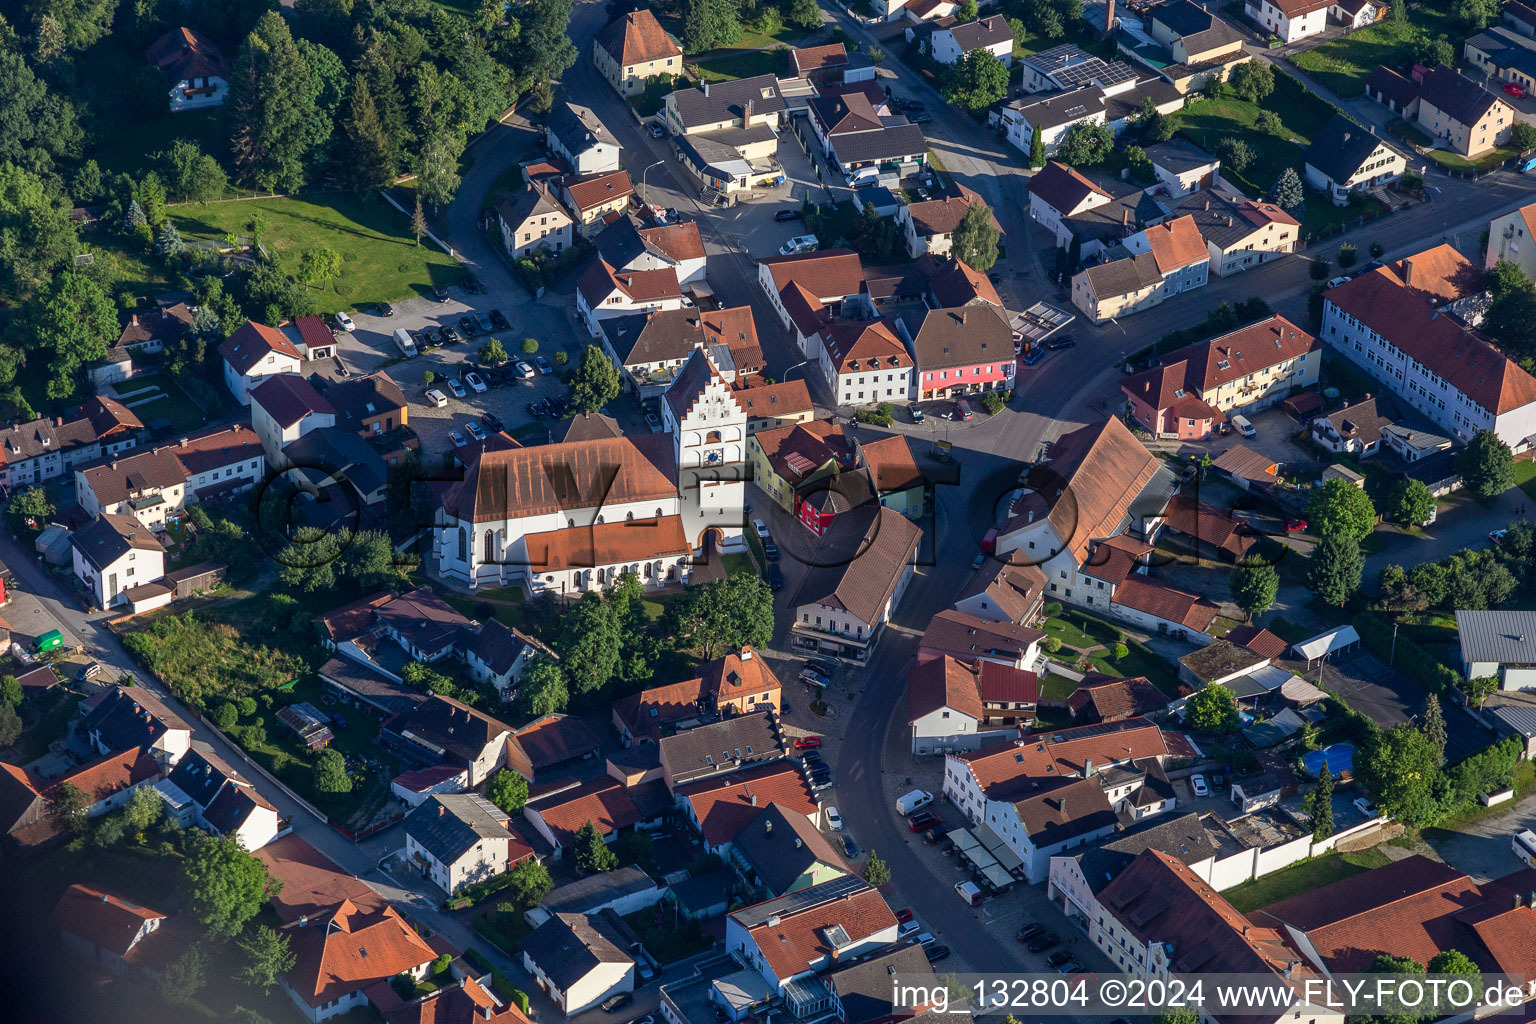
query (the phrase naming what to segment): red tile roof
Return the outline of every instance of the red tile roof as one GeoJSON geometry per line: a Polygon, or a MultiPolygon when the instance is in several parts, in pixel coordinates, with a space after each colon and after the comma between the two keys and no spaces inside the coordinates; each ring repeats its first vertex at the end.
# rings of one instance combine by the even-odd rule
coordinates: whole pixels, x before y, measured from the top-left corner
{"type": "Polygon", "coordinates": [[[313,315],[308,315],[295,318],[294,323],[304,344],[311,349],[336,345],[336,337],[332,330],[326,326],[319,316],[313,315]]]}
{"type": "Polygon", "coordinates": [[[758,261],[767,268],[775,289],[781,292],[792,282],[801,284],[813,295],[821,300],[839,299],[860,293],[864,278],[862,266],[858,254],[848,249],[832,249],[805,254],[769,257],[758,261]]]}
{"type": "Polygon", "coordinates": [[[65,891],[54,912],[54,923],[63,931],[84,940],[94,946],[122,956],[126,955],[147,922],[162,921],[168,918],[166,914],[138,905],[112,893],[74,883],[65,891]]]}
{"type": "Polygon", "coordinates": [[[884,368],[910,368],[911,360],[904,345],[884,319],[865,322],[839,322],[828,324],[821,329],[822,343],[836,372],[842,374],[861,372],[884,368]]]}
{"type": "Polygon", "coordinates": [[[967,764],[979,787],[990,796],[1001,793],[1021,780],[1055,778],[1082,773],[1085,763],[1091,760],[1098,767],[1140,758],[1166,755],[1168,750],[1160,729],[1144,718],[1132,718],[1120,722],[1077,727],[1052,734],[1027,737],[1021,744],[953,755],[967,764]]]}
{"type": "Polygon", "coordinates": [[[269,900],[278,918],[286,925],[321,913],[347,900],[361,910],[371,912],[381,911],[387,902],[364,882],[340,869],[336,864],[298,835],[291,833],[264,845],[253,854],[266,865],[273,878],[282,883],[281,890],[269,900]]]}
{"type": "Polygon", "coordinates": [[[818,802],[802,776],[790,763],[781,760],[680,787],[677,791],[691,809],[707,845],[714,846],[731,841],[752,822],[759,811],[771,803],[777,803],[788,809],[810,816],[819,812],[818,802]]]}
{"type": "Polygon", "coordinates": [[[1223,510],[1183,494],[1172,497],[1165,511],[1165,524],[1168,528],[1230,553],[1237,559],[1242,558],[1258,541],[1258,535],[1223,510]]]}
{"type": "Polygon", "coordinates": [[[623,18],[608,25],[598,34],[597,41],[613,58],[622,67],[683,56],[678,44],[665,30],[652,11],[643,9],[626,14],[623,18]]]}
{"type": "Polygon", "coordinates": [[[379,911],[366,911],[345,900],[326,923],[315,923],[290,931],[290,947],[296,958],[295,966],[286,974],[289,986],[311,1006],[319,1006],[435,960],[437,955],[390,905],[379,911]]]}
{"type": "Polygon", "coordinates": [[[896,434],[876,440],[858,443],[858,451],[874,478],[876,489],[882,493],[903,491],[922,485],[924,478],[915,460],[910,444],[904,435],[896,434]]]}
{"type": "Polygon", "coordinates": [[[808,71],[847,64],[847,53],[844,44],[839,42],[818,46],[798,48],[792,50],[792,58],[799,73],[803,75],[808,71]]]}
{"type": "Polygon", "coordinates": [[[1206,392],[1266,368],[1321,349],[1320,340],[1279,315],[1221,336],[1167,353],[1163,357],[1163,364],[1124,379],[1121,387],[1129,394],[1157,410],[1169,409],[1188,394],[1197,400],[1206,392]]]}
{"type": "Polygon", "coordinates": [[[1037,672],[991,662],[980,662],[978,676],[978,690],[983,704],[1002,703],[1034,703],[1038,700],[1039,678],[1037,672]]]}
{"type": "Polygon", "coordinates": [[[830,956],[835,948],[827,941],[826,932],[839,924],[852,942],[857,943],[887,929],[894,930],[897,926],[895,916],[876,889],[867,886],[841,899],[822,903],[800,912],[774,917],[748,931],[771,970],[782,981],[806,972],[811,963],[830,956]]]}
{"type": "Polygon", "coordinates": [[[1229,631],[1224,638],[1230,642],[1243,646],[1266,658],[1273,660],[1282,656],[1287,646],[1284,640],[1264,628],[1252,625],[1241,625],[1229,631]]]}
{"type": "Polygon", "coordinates": [[[1103,541],[1096,546],[1082,570],[1085,574],[1117,586],[1122,583],[1139,568],[1147,564],[1146,557],[1155,549],[1143,542],[1121,534],[1103,541]]]}
{"type": "Polygon", "coordinates": [[[158,777],[161,773],[160,766],[146,750],[139,746],[96,759],[70,773],[51,780],[45,795],[52,799],[57,798],[60,787],[67,783],[81,791],[90,805],[104,800],[122,790],[158,777]]]}
{"type": "Polygon", "coordinates": [[[1168,698],[1143,676],[1123,679],[1084,681],[1068,698],[1068,707],[1075,715],[1090,707],[1101,721],[1111,721],[1131,716],[1152,713],[1167,706],[1168,698]]]}
{"type": "Polygon", "coordinates": [[[578,211],[584,211],[634,195],[633,185],[626,171],[618,171],[568,177],[563,183],[578,211]]]}
{"type": "Polygon", "coordinates": [[[243,375],[253,368],[269,353],[277,353],[296,359],[301,359],[300,353],[290,340],[279,330],[253,321],[248,321],[222,343],[219,350],[222,358],[238,372],[243,375]]]}
{"type": "Polygon", "coordinates": [[[1174,220],[1146,229],[1147,240],[1160,272],[1166,275],[1182,268],[1209,261],[1209,253],[1204,239],[1190,216],[1186,215],[1174,220]]]}
{"type": "Polygon", "coordinates": [[[527,564],[533,571],[540,572],[609,565],[674,557],[691,553],[693,549],[684,532],[681,517],[676,515],[659,518],[572,527],[526,536],[527,564]]]}
{"type": "Polygon", "coordinates": [[[815,410],[805,380],[786,381],[771,385],[755,383],[759,378],[755,375],[744,378],[738,378],[733,387],[737,395],[738,404],[743,406],[748,418],[790,417],[815,410]]]}
{"type": "Polygon", "coordinates": [[[626,788],[608,776],[599,776],[583,783],[579,786],[528,806],[538,813],[561,846],[569,846],[576,834],[589,819],[603,836],[640,821],[640,814],[626,788]]]}
{"type": "Polygon", "coordinates": [[[1131,575],[1118,587],[1113,598],[1114,603],[1172,622],[1203,633],[1209,628],[1221,609],[1198,595],[1179,590],[1166,584],[1138,575],[1131,575]]]}
{"type": "Polygon", "coordinates": [[[655,246],[671,259],[678,261],[705,258],[706,254],[697,221],[681,221],[670,224],[638,229],[639,236],[648,243],[655,246]]]}
{"type": "Polygon", "coordinates": [[[909,672],[907,677],[908,721],[913,722],[936,711],[947,709],[976,720],[984,718],[984,710],[979,693],[977,676],[970,666],[947,656],[943,656],[920,663],[909,672]]]}

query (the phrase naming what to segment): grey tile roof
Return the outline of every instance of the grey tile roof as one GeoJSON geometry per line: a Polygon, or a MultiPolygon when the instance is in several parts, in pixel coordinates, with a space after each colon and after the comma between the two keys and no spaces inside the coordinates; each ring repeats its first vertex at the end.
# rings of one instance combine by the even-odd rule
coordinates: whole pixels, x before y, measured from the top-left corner
{"type": "Polygon", "coordinates": [[[452,864],[483,839],[510,838],[511,834],[502,823],[507,816],[482,796],[472,793],[435,795],[423,802],[406,817],[404,824],[406,834],[446,866],[452,864]]]}
{"type": "Polygon", "coordinates": [[[1318,169],[1335,182],[1345,182],[1355,175],[1370,156],[1383,142],[1369,130],[1341,114],[1337,114],[1315,135],[1305,154],[1305,162],[1318,169]]]}
{"type": "Polygon", "coordinates": [[[774,760],[783,757],[785,751],[776,716],[768,713],[751,713],[688,729],[660,739],[658,743],[662,760],[674,782],[679,784],[757,762],[774,760]]]}
{"type": "Polygon", "coordinates": [[[839,161],[847,163],[919,156],[927,151],[926,139],[920,127],[903,120],[883,119],[883,130],[844,134],[833,137],[832,143],[835,154],[839,161]]]}
{"type": "Polygon", "coordinates": [[[554,914],[524,940],[521,950],[558,989],[567,991],[603,963],[633,963],[633,958],[623,952],[600,924],[601,918],[590,918],[577,914],[554,914]]]}
{"type": "Polygon", "coordinates": [[[1495,662],[1507,665],[1536,665],[1536,610],[1456,610],[1456,617],[1462,656],[1465,662],[1495,662]]]}
{"type": "Polygon", "coordinates": [[[570,102],[557,105],[551,114],[548,126],[568,152],[581,153],[594,144],[620,145],[616,139],[591,108],[570,102]]]}
{"type": "Polygon", "coordinates": [[[542,900],[541,907],[553,914],[565,913],[578,914],[590,913],[624,897],[641,893],[657,888],[659,884],[640,868],[633,866],[624,866],[609,872],[598,873],[555,888],[542,900]]]}
{"type": "Polygon", "coordinates": [[[1146,147],[1145,153],[1153,164],[1173,173],[1181,173],[1219,162],[1217,158],[1185,139],[1177,137],[1146,147]]]}
{"type": "Polygon", "coordinates": [[[786,110],[786,104],[780,93],[776,77],[770,74],[728,82],[720,82],[672,93],[673,101],[685,127],[731,120],[741,120],[749,102],[754,115],[774,113],[786,110]]]}

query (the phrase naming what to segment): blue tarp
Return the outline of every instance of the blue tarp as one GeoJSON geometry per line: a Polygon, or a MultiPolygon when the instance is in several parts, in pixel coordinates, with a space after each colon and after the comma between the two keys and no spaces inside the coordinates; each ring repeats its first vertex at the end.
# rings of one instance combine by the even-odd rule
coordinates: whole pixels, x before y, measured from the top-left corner
{"type": "Polygon", "coordinates": [[[1351,772],[1355,747],[1348,743],[1339,743],[1320,750],[1307,752],[1302,757],[1302,765],[1310,775],[1315,776],[1319,774],[1324,763],[1328,764],[1331,774],[1336,777],[1345,772],[1351,772]]]}

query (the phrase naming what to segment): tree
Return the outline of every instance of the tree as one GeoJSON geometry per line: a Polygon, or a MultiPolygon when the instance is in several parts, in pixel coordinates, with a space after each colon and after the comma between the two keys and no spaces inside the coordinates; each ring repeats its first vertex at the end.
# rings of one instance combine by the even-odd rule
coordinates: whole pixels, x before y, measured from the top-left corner
{"type": "Polygon", "coordinates": [[[238,707],[231,701],[224,701],[215,708],[212,714],[213,724],[221,731],[226,733],[238,724],[238,707]]]}
{"type": "Polygon", "coordinates": [[[819,5],[813,0],[789,0],[784,15],[788,23],[797,27],[808,30],[819,27],[821,23],[821,11],[819,5]]]}
{"type": "Polygon", "coordinates": [[[24,690],[16,676],[9,674],[0,677],[0,701],[13,707],[18,707],[24,699],[24,690]]]}
{"type": "Polygon", "coordinates": [[[731,573],[722,579],[691,589],[679,611],[676,632],[687,645],[701,649],[705,660],[711,660],[727,651],[746,646],[765,649],[772,639],[773,599],[767,584],[756,573],[731,573]]]}
{"type": "Polygon", "coordinates": [[[1046,161],[1046,157],[1041,127],[1037,125],[1033,129],[1029,157],[1030,167],[1036,169],[1044,168],[1046,161]]]}
{"type": "Polygon", "coordinates": [[[1277,595],[1280,579],[1274,566],[1255,557],[1250,557],[1241,561],[1233,568],[1229,581],[1230,594],[1234,603],[1243,610],[1250,621],[1273,605],[1277,595]]]}
{"type": "Polygon", "coordinates": [[[159,821],[163,811],[163,802],[153,787],[143,786],[134,790],[123,810],[124,823],[136,833],[142,833],[159,821]]]}
{"type": "Polygon", "coordinates": [[[1533,287],[1532,282],[1518,265],[1500,258],[1485,274],[1485,284],[1495,302],[1511,294],[1531,291],[1533,287]]]}
{"type": "Polygon", "coordinates": [[[1457,0],[1452,7],[1452,17],[1469,33],[1480,32],[1499,19],[1499,0],[1457,0]]]}
{"type": "Polygon", "coordinates": [[[1283,122],[1278,114],[1269,110],[1261,110],[1256,116],[1254,124],[1256,130],[1268,134],[1279,135],[1283,129],[1283,122]]]}
{"type": "Polygon", "coordinates": [[[1457,50],[1445,36],[1432,36],[1420,29],[1410,40],[1413,47],[1410,56],[1411,62],[1432,67],[1440,65],[1454,66],[1457,60],[1457,50]]]}
{"type": "Polygon", "coordinates": [[[1230,689],[1220,684],[1210,684],[1196,692],[1187,699],[1185,707],[1186,717],[1191,727],[1198,731],[1216,735],[1223,735],[1236,731],[1241,722],[1235,697],[1230,689]]]}
{"type": "Polygon", "coordinates": [[[6,507],[6,517],[11,532],[18,535],[31,534],[41,531],[57,510],[42,487],[35,485],[14,493],[6,507]]]}
{"type": "Polygon", "coordinates": [[[519,863],[508,872],[510,879],[508,886],[509,895],[520,909],[526,909],[537,905],[552,891],[554,884],[547,868],[537,860],[530,858],[519,863]]]}
{"type": "Polygon", "coordinates": [[[972,268],[984,273],[992,269],[998,257],[998,245],[1001,234],[991,210],[987,205],[979,200],[973,200],[952,236],[952,254],[972,268]]]}
{"type": "Polygon", "coordinates": [[[1064,162],[1075,167],[1093,166],[1103,162],[1114,148],[1114,133],[1105,125],[1080,122],[1069,127],[1062,137],[1058,150],[1058,156],[1064,162]]]}
{"type": "Polygon", "coordinates": [[[588,819],[575,834],[572,845],[577,866],[585,872],[606,872],[618,867],[618,858],[605,842],[603,837],[591,819],[588,819]]]}
{"type": "Polygon", "coordinates": [[[360,190],[384,186],[393,181],[396,173],[394,149],[387,139],[366,75],[360,74],[354,77],[345,115],[341,125],[343,146],[348,158],[344,161],[346,182],[352,187],[360,190]]]}
{"type": "Polygon", "coordinates": [[[1305,198],[1301,180],[1294,168],[1287,167],[1278,177],[1271,191],[1271,195],[1275,203],[1283,209],[1292,210],[1301,205],[1305,198]]]}
{"type": "Polygon", "coordinates": [[[49,804],[49,814],[66,834],[77,836],[84,832],[89,822],[87,815],[90,802],[85,793],[71,782],[64,782],[58,786],[49,804]]]}
{"type": "Polygon", "coordinates": [[[1357,248],[1353,243],[1345,243],[1341,244],[1336,258],[1341,269],[1345,269],[1354,265],[1357,257],[1357,248]]]}
{"type": "Polygon", "coordinates": [[[1340,534],[1361,541],[1373,531],[1376,513],[1373,504],[1364,490],[1341,478],[1333,478],[1315,490],[1308,505],[1307,516],[1311,528],[1318,535],[1340,534]]]}
{"type": "Polygon", "coordinates": [[[313,774],[313,782],[315,790],[318,794],[328,797],[343,795],[350,792],[353,784],[346,770],[345,759],[341,753],[333,749],[326,749],[320,754],[315,763],[313,774]]]}
{"type": "Polygon", "coordinates": [[[1427,695],[1422,719],[1420,723],[1420,728],[1436,754],[1438,762],[1443,765],[1445,761],[1445,751],[1447,739],[1446,726],[1438,696],[1431,693],[1427,695]]]}
{"type": "Polygon", "coordinates": [[[528,796],[528,782],[515,770],[505,768],[498,771],[486,784],[486,797],[500,809],[510,815],[515,815],[522,810],[528,796]]]}
{"type": "Polygon", "coordinates": [[[245,983],[266,992],[278,984],[278,977],[292,968],[296,962],[296,955],[290,948],[288,936],[268,926],[263,925],[256,928],[239,940],[238,945],[243,955],[243,961],[236,975],[245,983]]]}
{"type": "Polygon", "coordinates": [[[155,247],[156,255],[163,260],[171,260],[184,254],[186,250],[185,244],[178,230],[171,221],[166,220],[162,225],[156,236],[155,247]]]}
{"type": "Polygon", "coordinates": [[[1500,689],[1500,680],[1496,677],[1477,677],[1468,681],[1465,687],[1469,702],[1474,708],[1481,708],[1489,696],[1500,689]]]}
{"type": "Polygon", "coordinates": [[[23,724],[14,704],[8,702],[0,703],[0,749],[8,748],[16,742],[23,730],[23,724]]]}
{"type": "Polygon", "coordinates": [[[180,1006],[190,1005],[206,982],[207,955],[202,944],[193,944],[175,961],[165,967],[156,980],[156,990],[165,1002],[180,1006]]]}
{"type": "Polygon", "coordinates": [[[976,20],[978,16],[978,5],[977,0],[964,0],[958,5],[955,15],[957,21],[962,23],[976,20]]]}
{"type": "Polygon", "coordinates": [[[1468,490],[1480,500],[1490,501],[1514,485],[1514,460],[1510,447],[1491,431],[1485,430],[1477,432],[1457,458],[1457,468],[1468,490]]]}
{"type": "Polygon", "coordinates": [[[684,7],[683,44],[688,54],[697,54],[721,47],[733,45],[740,40],[742,30],[737,5],[733,0],[687,0],[684,7]]]}
{"type": "Polygon", "coordinates": [[[1238,65],[1233,69],[1229,77],[1230,83],[1235,93],[1241,98],[1251,103],[1259,103],[1273,92],[1275,87],[1275,80],[1273,68],[1267,61],[1251,60],[1238,65]]]}
{"type": "Polygon", "coordinates": [[[1335,831],[1332,803],[1334,780],[1330,769],[1325,761],[1320,771],[1317,785],[1307,796],[1307,808],[1314,825],[1313,837],[1315,842],[1321,842],[1329,838],[1335,831]]]}
{"type": "Polygon", "coordinates": [[[459,161],[464,149],[464,139],[457,133],[441,131],[430,136],[423,146],[417,165],[417,195],[435,209],[452,201],[458,190],[461,180],[458,171],[459,161]]]}
{"type": "Polygon", "coordinates": [[[979,48],[971,51],[951,68],[947,75],[944,89],[947,99],[971,111],[981,111],[1006,97],[1010,70],[1000,59],[984,49],[979,48]]]}
{"type": "Polygon", "coordinates": [[[863,871],[864,879],[871,885],[877,887],[887,884],[891,879],[891,873],[888,867],[875,850],[871,849],[863,871]]]}
{"type": "MultiPolygon", "coordinates": [[[[515,62],[523,78],[545,85],[557,79],[576,62],[578,55],[575,45],[570,40],[570,24],[573,5],[572,0],[531,0],[514,7],[520,24],[515,62]]],[[[716,26],[719,32],[713,45],[731,45],[740,40],[740,27],[735,0],[710,0],[721,17],[716,26]]],[[[500,113],[498,108],[490,116],[500,113]]]]}
{"type": "Polygon", "coordinates": [[[598,592],[588,591],[568,612],[556,647],[567,683],[579,693],[593,692],[607,684],[618,671],[620,660],[621,632],[612,608],[598,592]]]}
{"type": "Polygon", "coordinates": [[[1470,985],[1474,994],[1475,1001],[1480,1002],[1484,989],[1481,970],[1476,963],[1463,953],[1455,949],[1448,949],[1439,953],[1429,961],[1427,968],[1429,975],[1453,975],[1461,977],[1470,985]]]}
{"type": "Polygon", "coordinates": [[[558,713],[565,709],[569,701],[569,694],[563,671],[553,659],[542,655],[535,658],[524,672],[520,693],[525,712],[530,715],[535,716],[558,713]]]}
{"type": "Polygon", "coordinates": [[[296,44],[284,18],[271,10],[261,16],[241,47],[234,64],[227,108],[232,132],[231,149],[237,176],[243,184],[267,190],[293,191],[304,185],[313,150],[329,141],[331,126],[319,107],[313,71],[296,44]]]}
{"type": "Polygon", "coordinates": [[[1421,480],[1398,480],[1389,494],[1387,502],[1387,515],[1394,521],[1404,525],[1424,524],[1436,513],[1437,501],[1427,486],[1421,480]]]}
{"type": "Polygon", "coordinates": [[[509,357],[500,340],[493,337],[484,342],[479,351],[479,358],[484,363],[494,365],[506,362],[509,357]]]}
{"type": "Polygon", "coordinates": [[[62,91],[52,88],[35,74],[22,54],[14,48],[0,45],[0,110],[0,163],[12,163],[30,173],[51,174],[57,159],[74,157],[79,153],[83,139],[75,108],[62,91]]]}
{"type": "Polygon", "coordinates": [[[1512,146],[1523,153],[1536,148],[1536,127],[1524,121],[1516,121],[1511,129],[1509,142],[1512,146]]]}
{"type": "Polygon", "coordinates": [[[601,348],[596,345],[589,345],[583,354],[579,366],[570,378],[569,387],[570,396],[576,408],[583,413],[598,412],[619,394],[620,386],[618,373],[611,361],[601,348]]]}
{"type": "Polygon", "coordinates": [[[1252,164],[1256,156],[1255,152],[1249,143],[1239,138],[1231,137],[1223,137],[1216,145],[1217,154],[1221,157],[1224,167],[1229,167],[1235,172],[1240,174],[1252,164]]]}
{"type": "MultiPolygon", "coordinates": [[[[1404,1005],[1396,990],[1389,986],[1378,1001],[1370,1020],[1379,1020],[1384,1024],[1417,1024],[1431,1016],[1424,1013],[1421,1000],[1415,1007],[1404,1005]]],[[[1378,955],[1367,969],[1368,973],[1412,976],[1424,974],[1424,966],[1408,957],[1398,957],[1384,953],[1378,955]]]]}
{"type": "Polygon", "coordinates": [[[1410,725],[1403,724],[1386,731],[1374,733],[1354,759],[1356,777],[1366,788],[1384,813],[1410,827],[1418,828],[1434,824],[1441,816],[1442,808],[1436,793],[1436,783],[1442,776],[1438,755],[1428,737],[1410,725]]]}
{"type": "Polygon", "coordinates": [[[303,250],[300,256],[296,277],[308,289],[318,284],[322,284],[336,277],[341,272],[341,257],[335,250],[327,247],[316,247],[303,250]]]}
{"type": "Polygon", "coordinates": [[[64,398],[74,394],[81,382],[81,372],[88,363],[102,359],[120,331],[114,304],[97,282],[80,271],[69,269],[55,276],[34,299],[30,308],[29,319],[37,344],[48,352],[46,392],[50,398],[64,398]]]}
{"type": "MultiPolygon", "coordinates": [[[[50,188],[35,174],[9,163],[0,163],[0,262],[0,286],[9,294],[25,295],[49,279],[55,271],[73,259],[79,248],[77,229],[70,217],[71,205],[67,199],[50,188]]],[[[6,56],[0,52],[0,63],[6,56]]]]}
{"type": "Polygon", "coordinates": [[[1359,588],[1364,566],[1364,558],[1354,537],[1350,535],[1335,533],[1324,536],[1312,553],[1308,573],[1308,585],[1325,603],[1341,607],[1359,588]]]}
{"type": "Polygon", "coordinates": [[[1309,268],[1309,274],[1312,279],[1316,281],[1322,281],[1328,278],[1331,271],[1331,264],[1325,257],[1317,257],[1310,261],[1309,268]]]}

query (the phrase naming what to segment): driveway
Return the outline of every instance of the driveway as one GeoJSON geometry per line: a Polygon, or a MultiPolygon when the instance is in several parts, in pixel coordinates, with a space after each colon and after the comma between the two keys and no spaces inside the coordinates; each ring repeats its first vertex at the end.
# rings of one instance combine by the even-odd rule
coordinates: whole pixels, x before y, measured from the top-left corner
{"type": "Polygon", "coordinates": [[[1509,806],[1505,813],[1490,815],[1475,822],[1450,829],[1439,828],[1425,829],[1422,835],[1446,863],[1482,882],[1506,875],[1521,866],[1511,850],[1511,836],[1522,829],[1536,829],[1536,795],[1531,795],[1509,806]]]}

